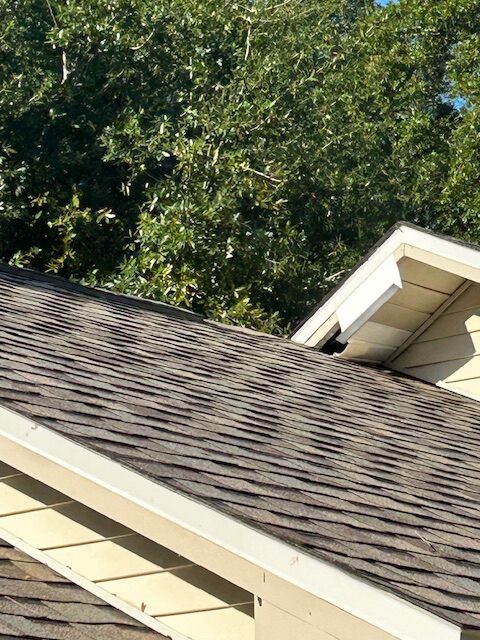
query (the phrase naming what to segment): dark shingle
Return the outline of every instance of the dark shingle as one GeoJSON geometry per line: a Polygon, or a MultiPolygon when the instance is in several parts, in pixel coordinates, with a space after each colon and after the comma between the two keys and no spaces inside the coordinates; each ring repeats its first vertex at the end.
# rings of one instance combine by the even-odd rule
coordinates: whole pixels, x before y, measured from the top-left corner
{"type": "Polygon", "coordinates": [[[121,640],[144,640],[167,639],[94,596],[30,557],[0,539],[0,632],[0,639],[14,638],[38,638],[44,640],[99,640],[114,638],[121,640]]]}
{"type": "MultiPolygon", "coordinates": [[[[480,595],[473,583],[480,573],[480,427],[476,402],[395,373],[336,359],[280,338],[208,322],[195,315],[163,305],[83,288],[52,277],[6,268],[0,271],[0,404],[24,414],[75,441],[176,490],[193,497],[361,576],[454,622],[480,628],[480,595]]],[[[30,583],[0,577],[0,592],[26,598],[30,583]]],[[[71,587],[51,583],[48,589],[67,590],[71,587]]],[[[55,602],[71,602],[66,598],[51,595],[55,602]]]]}

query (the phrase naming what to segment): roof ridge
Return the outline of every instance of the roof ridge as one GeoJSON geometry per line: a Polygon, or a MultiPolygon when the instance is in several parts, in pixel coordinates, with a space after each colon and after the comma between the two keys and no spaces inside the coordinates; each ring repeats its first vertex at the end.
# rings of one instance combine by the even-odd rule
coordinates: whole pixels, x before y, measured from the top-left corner
{"type": "Polygon", "coordinates": [[[45,272],[30,268],[15,266],[0,262],[0,272],[16,274],[23,276],[30,276],[32,280],[43,281],[47,283],[57,284],[61,288],[87,294],[93,297],[97,297],[107,299],[120,299],[135,306],[145,307],[157,311],[159,307],[172,312],[176,315],[181,315],[186,314],[197,318],[200,320],[206,320],[203,316],[189,309],[161,301],[125,293],[101,287],[85,284],[57,274],[45,272]]]}
{"type": "Polygon", "coordinates": [[[273,339],[279,339],[290,344],[289,336],[280,336],[243,326],[226,323],[206,317],[195,311],[169,303],[157,300],[81,283],[66,277],[29,268],[9,265],[0,261],[0,272],[23,276],[30,276],[32,280],[43,281],[47,283],[57,284],[59,288],[106,300],[121,301],[133,307],[141,308],[159,313],[163,312],[167,315],[178,317],[187,317],[191,320],[201,323],[208,323],[234,331],[238,331],[252,335],[261,335],[273,339]]]}
{"type": "MultiPolygon", "coordinates": [[[[351,369],[357,369],[361,371],[372,369],[382,376],[394,377],[418,384],[430,390],[440,391],[444,394],[449,394],[452,400],[459,400],[459,395],[449,389],[441,389],[435,385],[418,379],[408,373],[395,371],[376,363],[348,361],[322,352],[316,348],[294,342],[287,336],[276,335],[250,328],[221,322],[217,320],[206,318],[195,312],[171,304],[92,286],[81,284],[59,275],[47,273],[28,268],[11,266],[0,262],[0,273],[10,273],[21,276],[28,275],[34,280],[60,285],[57,289],[70,290],[94,298],[124,302],[133,307],[150,310],[160,314],[164,311],[166,315],[179,318],[185,317],[198,323],[210,325],[226,330],[265,338],[275,342],[281,342],[284,347],[298,353],[302,351],[314,352],[319,359],[335,360],[339,367],[347,366],[351,369]]],[[[470,399],[462,396],[462,404],[470,399]]]]}

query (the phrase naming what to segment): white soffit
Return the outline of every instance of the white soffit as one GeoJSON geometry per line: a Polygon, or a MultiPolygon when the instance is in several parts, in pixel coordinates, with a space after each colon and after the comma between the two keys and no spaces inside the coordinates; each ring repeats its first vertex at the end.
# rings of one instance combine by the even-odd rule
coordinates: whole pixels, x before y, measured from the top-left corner
{"type": "Polygon", "coordinates": [[[0,407],[0,436],[20,446],[23,450],[37,454],[90,481],[130,501],[146,511],[156,514],[208,540],[296,586],[341,609],[391,634],[400,640],[423,640],[428,637],[437,640],[460,640],[462,631],[459,627],[400,598],[281,541],[269,536],[218,511],[148,479],[12,411],[0,407]]]}
{"type": "MultiPolygon", "coordinates": [[[[380,245],[364,263],[360,265],[344,283],[313,314],[290,338],[295,342],[311,346],[321,345],[332,334],[332,318],[337,318],[337,323],[344,334],[342,338],[346,341],[351,332],[344,332],[340,316],[344,304],[349,309],[348,300],[352,298],[357,290],[368,290],[363,284],[370,281],[375,284],[376,289],[369,291],[369,299],[372,300],[376,293],[379,299],[385,294],[391,274],[389,270],[385,271],[386,282],[382,284],[382,264],[388,264],[389,258],[397,262],[404,257],[408,257],[474,282],[480,282],[480,250],[407,225],[401,225],[380,245]]],[[[378,306],[379,308],[385,300],[380,300],[378,306]]]]}

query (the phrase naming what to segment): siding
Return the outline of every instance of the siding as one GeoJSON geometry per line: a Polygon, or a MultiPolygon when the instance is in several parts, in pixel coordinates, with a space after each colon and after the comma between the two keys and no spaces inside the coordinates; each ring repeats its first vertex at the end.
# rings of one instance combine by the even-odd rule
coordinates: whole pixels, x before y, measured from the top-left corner
{"type": "Polygon", "coordinates": [[[0,640],[35,640],[171,640],[166,636],[147,628],[143,624],[128,616],[29,556],[0,539],[0,640]]]}
{"type": "Polygon", "coordinates": [[[441,383],[445,386],[471,394],[480,396],[480,285],[474,283],[462,294],[401,354],[393,361],[392,366],[419,378],[436,384],[441,383]]]}
{"type": "Polygon", "coordinates": [[[265,600],[259,603],[258,598],[255,605],[255,640],[398,640],[398,638],[373,627],[365,622],[350,616],[350,619],[344,619],[345,613],[333,607],[323,609],[323,620],[316,619],[315,612],[312,608],[309,622],[302,620],[283,608],[276,606],[265,600]]]}
{"type": "MultiPolygon", "coordinates": [[[[255,640],[292,640],[296,638],[318,640],[387,640],[398,640],[397,636],[389,633],[319,598],[312,594],[205,539],[155,514],[150,513],[123,497],[112,493],[103,487],[31,452],[26,452],[16,445],[9,444],[0,437],[0,448],[23,474],[26,470],[33,477],[62,487],[73,498],[81,498],[93,508],[127,527],[134,527],[139,536],[144,536],[152,542],[165,544],[176,553],[188,558],[195,563],[202,564],[223,578],[260,597],[255,599],[255,640]],[[272,633],[274,629],[278,632],[278,637],[272,633]]],[[[0,461],[0,476],[17,475],[19,471],[11,471],[0,461]]],[[[90,562],[82,566],[88,570],[93,566],[90,562]]],[[[214,637],[210,626],[209,640],[214,637]]]]}

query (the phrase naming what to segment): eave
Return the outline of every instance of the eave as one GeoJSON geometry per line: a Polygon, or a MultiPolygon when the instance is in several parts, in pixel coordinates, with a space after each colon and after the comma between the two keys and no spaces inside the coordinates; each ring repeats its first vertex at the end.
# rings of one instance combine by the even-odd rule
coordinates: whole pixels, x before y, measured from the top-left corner
{"type": "MultiPolygon", "coordinates": [[[[251,566],[257,567],[369,623],[401,640],[419,640],[425,638],[440,640],[461,640],[460,627],[360,578],[227,515],[203,503],[176,492],[56,433],[38,423],[1,407],[0,412],[0,444],[4,461],[48,484],[63,491],[77,500],[155,540],[162,523],[167,523],[170,537],[169,546],[175,548],[176,541],[185,536],[210,542],[251,566]]],[[[147,623],[137,612],[136,618],[147,623]]],[[[62,572],[62,567],[54,566],[56,570],[62,572]]],[[[70,579],[75,580],[75,575],[67,575],[70,579]]]]}

